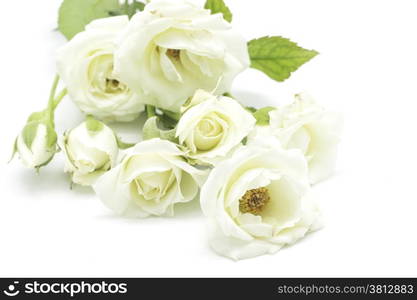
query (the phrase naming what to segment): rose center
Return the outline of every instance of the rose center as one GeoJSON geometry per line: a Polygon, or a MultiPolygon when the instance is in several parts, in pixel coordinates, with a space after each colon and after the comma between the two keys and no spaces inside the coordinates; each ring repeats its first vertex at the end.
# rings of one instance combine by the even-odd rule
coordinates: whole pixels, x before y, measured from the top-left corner
{"type": "Polygon", "coordinates": [[[122,85],[118,80],[114,79],[112,79],[106,78],[106,93],[113,93],[118,92],[124,89],[122,85]]]}
{"type": "Polygon", "coordinates": [[[202,135],[211,137],[218,136],[221,132],[221,128],[219,124],[211,119],[205,118],[198,123],[198,127],[197,128],[198,130],[202,135]]]}
{"type": "Polygon", "coordinates": [[[167,55],[172,58],[176,60],[179,60],[180,56],[180,51],[182,50],[176,49],[168,49],[167,51],[167,55]]]}
{"type": "Polygon", "coordinates": [[[136,178],[132,182],[136,188],[136,193],[142,196],[145,200],[149,201],[153,201],[159,203],[160,199],[165,196],[167,192],[173,185],[175,181],[175,176],[172,170],[161,172],[146,172],[141,174],[136,178]]]}
{"type": "Polygon", "coordinates": [[[248,190],[239,201],[239,208],[242,213],[250,213],[255,215],[259,215],[262,211],[266,204],[269,202],[270,198],[269,193],[267,188],[263,187],[255,189],[249,190],[248,190]]]}

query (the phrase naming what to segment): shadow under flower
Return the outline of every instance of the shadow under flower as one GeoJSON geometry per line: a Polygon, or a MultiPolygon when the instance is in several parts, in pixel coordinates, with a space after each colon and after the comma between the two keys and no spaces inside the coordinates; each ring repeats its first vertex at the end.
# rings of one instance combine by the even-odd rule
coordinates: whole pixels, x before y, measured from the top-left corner
{"type": "Polygon", "coordinates": [[[22,168],[17,172],[17,176],[13,179],[17,182],[19,182],[19,186],[23,192],[33,195],[34,194],[41,194],[44,190],[53,191],[53,192],[67,188],[68,190],[70,187],[70,181],[67,174],[63,173],[62,170],[46,169],[48,168],[41,169],[39,173],[36,173],[36,171],[22,168]]]}
{"type": "Polygon", "coordinates": [[[186,203],[179,203],[175,205],[174,214],[173,216],[167,217],[150,216],[146,218],[138,218],[121,216],[114,213],[109,210],[107,213],[97,216],[97,219],[106,220],[112,220],[117,221],[117,220],[135,224],[139,222],[143,223],[144,222],[171,222],[172,220],[179,219],[183,220],[200,218],[202,215],[198,199],[194,199],[193,201],[186,203]]]}

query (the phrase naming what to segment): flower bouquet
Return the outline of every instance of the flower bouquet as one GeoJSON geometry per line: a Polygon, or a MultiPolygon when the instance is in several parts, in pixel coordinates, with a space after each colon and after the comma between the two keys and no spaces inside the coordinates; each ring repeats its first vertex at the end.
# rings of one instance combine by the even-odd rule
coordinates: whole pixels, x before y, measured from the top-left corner
{"type": "Polygon", "coordinates": [[[31,114],[15,142],[14,151],[26,166],[38,171],[49,163],[59,151],[65,158],[64,171],[68,173],[73,184],[91,187],[104,204],[118,215],[136,218],[174,216],[177,203],[200,201],[201,208],[208,221],[210,245],[217,253],[236,260],[275,252],[284,246],[296,242],[308,233],[321,227],[320,211],[310,191],[314,184],[330,176],[334,169],[342,119],[338,114],[327,111],[305,93],[296,94],[291,104],[273,107],[246,107],[230,92],[234,78],[249,68],[257,69],[277,81],[284,81],[302,65],[317,55],[316,51],[304,49],[288,39],[278,36],[269,36],[247,41],[232,24],[232,13],[222,0],[207,0],[203,7],[186,0],[153,0],[148,2],[108,0],[64,0],[59,11],[59,30],[69,41],[56,52],[57,73],[46,108],[31,114]],[[55,131],[56,108],[67,95],[85,115],[85,121],[61,134],[55,131]],[[146,122],[137,130],[142,132],[142,140],[127,144],[111,126],[111,122],[131,122],[141,116],[146,115],[146,122]],[[60,83],[65,87],[58,92],[60,83]]]}

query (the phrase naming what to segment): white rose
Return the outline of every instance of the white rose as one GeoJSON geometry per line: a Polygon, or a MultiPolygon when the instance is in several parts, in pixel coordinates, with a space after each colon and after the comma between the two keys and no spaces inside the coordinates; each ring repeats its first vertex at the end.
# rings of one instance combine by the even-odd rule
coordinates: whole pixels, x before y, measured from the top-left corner
{"type": "Polygon", "coordinates": [[[206,172],[197,169],[186,163],[183,152],[179,150],[175,144],[165,140],[152,139],[140,143],[129,149],[119,165],[102,176],[93,187],[95,191],[105,205],[118,214],[127,216],[144,218],[151,215],[160,216],[173,216],[175,203],[189,202],[195,198],[206,176],[206,172]]]}
{"type": "Polygon", "coordinates": [[[146,6],[144,11],[136,14],[132,19],[120,42],[119,48],[116,52],[115,71],[119,78],[135,91],[144,91],[146,95],[146,103],[168,110],[178,112],[181,106],[197,89],[212,90],[216,88],[216,94],[222,94],[230,90],[232,82],[237,74],[249,67],[249,58],[246,41],[242,36],[232,29],[231,25],[223,19],[222,14],[211,15],[210,11],[183,0],[176,1],[160,0],[154,0],[146,6]]]}
{"type": "Polygon", "coordinates": [[[199,89],[195,94],[186,110],[181,117],[177,126],[176,133],[180,143],[188,150],[187,155],[191,158],[200,162],[210,164],[214,164],[225,157],[233,149],[247,136],[254,127],[256,122],[255,118],[236,101],[232,98],[220,96],[218,97],[199,89]]]}
{"type": "Polygon", "coordinates": [[[337,113],[327,111],[313,101],[311,97],[303,93],[296,96],[295,100],[292,104],[281,107],[269,112],[270,120],[270,124],[268,127],[260,126],[249,136],[249,143],[259,143],[259,139],[264,139],[270,135],[277,137],[285,149],[298,149],[302,151],[308,162],[310,183],[314,184],[329,177],[334,172],[337,154],[337,148],[340,141],[340,137],[342,125],[342,117],[337,113]]]}
{"type": "Polygon", "coordinates": [[[117,139],[111,129],[99,121],[93,119],[89,119],[77,127],[71,130],[64,135],[60,141],[60,145],[66,157],[65,168],[65,172],[71,173],[73,182],[81,185],[88,186],[92,185],[101,175],[113,167],[116,163],[118,152],[118,146],[117,139]]]}
{"type": "MultiPolygon", "coordinates": [[[[227,257],[237,260],[275,252],[285,245],[292,244],[301,238],[309,231],[318,229],[319,223],[319,213],[315,204],[310,197],[306,162],[299,150],[281,150],[277,141],[276,147],[259,147],[255,145],[245,146],[236,151],[231,158],[222,162],[213,169],[201,191],[201,203],[204,214],[208,217],[210,232],[210,245],[218,253],[227,257]]],[[[270,138],[270,144],[274,143],[274,139],[270,138]]]]}
{"type": "Polygon", "coordinates": [[[115,39],[120,32],[126,27],[129,21],[127,16],[120,16],[95,20],[88,25],[85,30],[77,35],[58,51],[57,60],[58,72],[65,84],[72,100],[77,104],[80,109],[86,113],[108,121],[130,121],[137,117],[144,108],[141,98],[141,94],[138,89],[136,93],[129,89],[113,72],[114,61],[115,39]]]}
{"type": "Polygon", "coordinates": [[[53,128],[50,124],[34,121],[32,122],[28,122],[15,141],[15,148],[14,152],[17,152],[21,160],[26,167],[39,169],[41,167],[49,163],[52,159],[57,150],[56,141],[57,143],[57,136],[53,128]]]}

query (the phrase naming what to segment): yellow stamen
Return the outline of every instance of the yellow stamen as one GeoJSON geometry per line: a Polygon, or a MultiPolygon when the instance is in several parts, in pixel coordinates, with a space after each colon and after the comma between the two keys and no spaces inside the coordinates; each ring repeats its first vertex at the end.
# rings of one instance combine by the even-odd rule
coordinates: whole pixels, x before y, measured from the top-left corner
{"type": "Polygon", "coordinates": [[[178,60],[180,57],[180,50],[178,49],[168,49],[167,51],[167,55],[173,58],[178,60]]]}
{"type": "Polygon", "coordinates": [[[255,189],[249,190],[248,190],[239,201],[239,208],[242,213],[250,213],[255,215],[259,215],[262,211],[262,210],[269,201],[270,199],[269,193],[267,188],[263,187],[255,189]]]}

